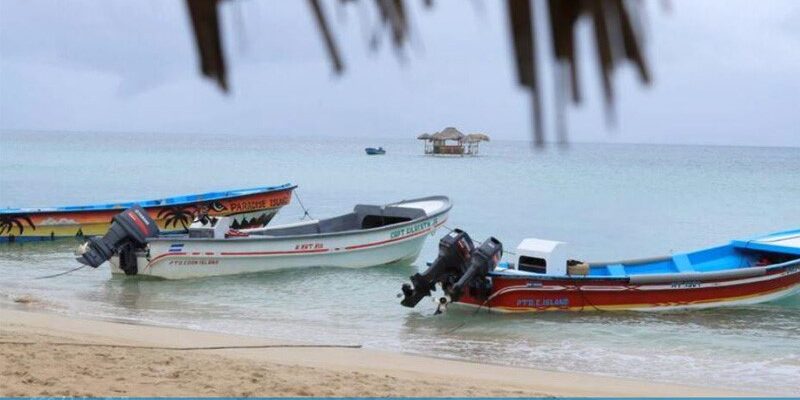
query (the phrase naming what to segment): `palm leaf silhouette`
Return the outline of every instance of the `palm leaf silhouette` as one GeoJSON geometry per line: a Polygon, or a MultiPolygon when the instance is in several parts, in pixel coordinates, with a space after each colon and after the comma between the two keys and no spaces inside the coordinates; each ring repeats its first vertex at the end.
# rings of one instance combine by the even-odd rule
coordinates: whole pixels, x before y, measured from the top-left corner
{"type": "MultiPolygon", "coordinates": [[[[593,61],[599,69],[607,117],[612,122],[614,95],[611,74],[626,61],[634,66],[642,83],[648,84],[651,78],[643,47],[645,22],[642,17],[642,5],[637,2],[621,0],[550,0],[545,3],[532,0],[506,0],[506,13],[518,84],[531,93],[532,137],[536,146],[543,146],[545,141],[542,98],[543,85],[540,78],[543,61],[536,51],[537,47],[549,44],[553,50],[552,60],[560,78],[555,78],[555,98],[571,99],[576,105],[582,99],[578,74],[577,44],[593,38],[597,48],[597,58],[593,61]],[[591,22],[592,29],[589,38],[576,35],[582,21],[591,22]],[[537,24],[550,28],[549,38],[538,34],[537,24]],[[545,18],[535,18],[540,12],[545,18]]],[[[221,0],[186,0],[202,74],[215,81],[223,91],[228,91],[228,76],[219,17],[221,0]]],[[[370,47],[376,50],[385,33],[398,53],[410,42],[413,25],[406,0],[376,0],[371,3],[380,17],[378,28],[370,40],[370,47]]],[[[323,40],[327,55],[335,74],[342,74],[345,67],[333,29],[319,0],[308,0],[311,15],[323,40]]],[[[566,128],[560,116],[567,101],[555,101],[557,124],[557,139],[566,143],[566,128]]],[[[338,1],[339,8],[356,1],[338,1]]],[[[425,0],[426,7],[430,8],[434,0],[425,0]]]]}
{"type": "Polygon", "coordinates": [[[0,217],[0,235],[8,233],[10,235],[15,228],[18,230],[18,234],[22,235],[25,229],[25,222],[32,230],[36,230],[36,226],[32,221],[27,215],[11,214],[9,215],[4,215],[0,217]]]}
{"type": "Polygon", "coordinates": [[[180,225],[183,229],[187,228],[193,218],[194,213],[192,207],[183,208],[175,205],[174,207],[164,208],[157,213],[157,218],[164,221],[164,226],[169,227],[171,226],[176,228],[180,225]]]}

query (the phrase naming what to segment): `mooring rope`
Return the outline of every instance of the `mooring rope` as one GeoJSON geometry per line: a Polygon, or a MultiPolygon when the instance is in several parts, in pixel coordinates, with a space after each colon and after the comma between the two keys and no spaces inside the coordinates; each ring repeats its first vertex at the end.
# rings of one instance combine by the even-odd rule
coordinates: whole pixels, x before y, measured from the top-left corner
{"type": "Polygon", "coordinates": [[[52,278],[65,275],[74,272],[83,268],[87,266],[85,264],[72,269],[71,269],[67,271],[55,274],[37,277],[32,278],[35,280],[52,278]]]}
{"type": "Polygon", "coordinates": [[[364,347],[360,344],[354,345],[350,345],[332,344],[328,345],[324,344],[286,344],[264,345],[242,345],[220,346],[175,347],[163,346],[151,346],[129,345],[86,343],[60,342],[33,342],[11,341],[0,341],[0,345],[35,345],[37,344],[59,346],[90,347],[104,347],[119,348],[142,349],[187,351],[202,350],[239,349],[283,348],[345,348],[356,349],[364,347]]]}
{"type": "Polygon", "coordinates": [[[293,194],[297,200],[304,212],[304,214],[301,218],[301,220],[305,219],[307,217],[310,219],[314,219],[309,213],[308,209],[304,206],[302,201],[301,200],[297,189],[293,190],[293,194]]]}

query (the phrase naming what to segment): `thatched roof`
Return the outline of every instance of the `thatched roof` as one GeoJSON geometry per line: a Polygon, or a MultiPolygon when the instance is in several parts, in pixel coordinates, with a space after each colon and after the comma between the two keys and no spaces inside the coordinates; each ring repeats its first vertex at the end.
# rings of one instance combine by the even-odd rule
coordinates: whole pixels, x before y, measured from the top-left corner
{"type": "Polygon", "coordinates": [[[465,136],[464,134],[453,127],[448,127],[440,132],[431,135],[431,139],[436,140],[462,140],[465,136]]]}
{"type": "Polygon", "coordinates": [[[431,139],[431,135],[427,133],[423,133],[416,138],[419,140],[429,140],[431,139]]]}
{"type": "Polygon", "coordinates": [[[471,143],[475,143],[483,141],[490,141],[490,140],[489,136],[481,133],[474,133],[466,135],[465,140],[466,142],[471,143]]]}

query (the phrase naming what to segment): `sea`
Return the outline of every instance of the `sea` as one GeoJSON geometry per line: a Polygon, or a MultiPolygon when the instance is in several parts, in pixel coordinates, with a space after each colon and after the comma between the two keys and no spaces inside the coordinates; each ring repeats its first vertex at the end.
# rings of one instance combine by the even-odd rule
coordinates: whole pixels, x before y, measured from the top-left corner
{"type": "MultiPolygon", "coordinates": [[[[536,150],[526,141],[493,141],[482,144],[477,157],[433,157],[423,155],[423,143],[410,138],[339,138],[190,134],[113,134],[71,133],[5,133],[0,136],[0,207],[35,207],[152,199],[173,195],[288,183],[298,184],[297,194],[311,217],[322,218],[350,211],[356,203],[377,204],[430,195],[449,195],[454,205],[446,227],[464,229],[477,240],[495,236],[510,250],[527,237],[566,241],[572,258],[591,261],[651,257],[726,243],[732,239],[800,227],[800,148],[789,148],[575,143],[536,150]],[[364,147],[383,146],[388,152],[382,156],[365,156],[364,147]]],[[[694,311],[548,313],[529,315],[506,315],[455,311],[434,316],[435,304],[424,300],[414,309],[401,307],[398,296],[402,283],[436,257],[438,239],[448,232],[443,228],[427,240],[421,256],[413,266],[378,267],[358,270],[317,268],[238,276],[172,281],[111,278],[107,265],[46,279],[36,279],[77,267],[73,252],[79,243],[72,239],[50,242],[0,245],[0,307],[27,308],[73,316],[331,344],[361,344],[367,348],[486,363],[766,392],[781,395],[800,395],[800,295],[765,304],[694,311]],[[36,302],[21,306],[14,299],[32,299],[36,302]]],[[[272,224],[296,222],[305,214],[296,198],[278,214],[272,224]]]]}

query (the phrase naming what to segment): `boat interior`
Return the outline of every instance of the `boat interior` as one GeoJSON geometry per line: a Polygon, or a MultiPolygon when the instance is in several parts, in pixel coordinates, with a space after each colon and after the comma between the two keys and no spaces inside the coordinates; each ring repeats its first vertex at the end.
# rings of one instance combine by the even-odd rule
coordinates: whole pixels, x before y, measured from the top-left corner
{"type": "Polygon", "coordinates": [[[734,244],[722,246],[688,253],[678,253],[671,256],[656,259],[627,261],[612,263],[590,263],[589,276],[625,276],[647,274],[662,274],[679,273],[710,272],[780,264],[800,259],[800,254],[793,254],[740,247],[734,244]]]}
{"type": "MultiPolygon", "coordinates": [[[[636,275],[690,273],[702,273],[733,270],[754,267],[781,265],[800,265],[800,230],[794,230],[743,240],[735,240],[725,245],[691,252],[679,253],[664,257],[612,262],[595,262],[583,263],[573,260],[566,262],[570,266],[581,264],[588,265],[588,271],[577,274],[592,277],[620,277],[636,275]]],[[[546,259],[520,256],[514,274],[546,274],[546,259]]]]}
{"type": "Polygon", "coordinates": [[[288,236],[333,233],[369,229],[387,226],[410,221],[427,216],[425,209],[395,206],[356,205],[353,212],[332,218],[310,221],[306,223],[283,226],[270,227],[247,231],[251,235],[276,236],[288,236]]]}

